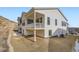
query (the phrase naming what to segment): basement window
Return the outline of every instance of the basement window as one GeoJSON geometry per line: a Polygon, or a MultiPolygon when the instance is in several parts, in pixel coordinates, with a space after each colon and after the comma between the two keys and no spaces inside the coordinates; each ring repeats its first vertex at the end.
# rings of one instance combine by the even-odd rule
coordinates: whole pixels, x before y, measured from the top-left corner
{"type": "Polygon", "coordinates": [[[52,36],[52,30],[49,30],[49,36],[52,36]]]}

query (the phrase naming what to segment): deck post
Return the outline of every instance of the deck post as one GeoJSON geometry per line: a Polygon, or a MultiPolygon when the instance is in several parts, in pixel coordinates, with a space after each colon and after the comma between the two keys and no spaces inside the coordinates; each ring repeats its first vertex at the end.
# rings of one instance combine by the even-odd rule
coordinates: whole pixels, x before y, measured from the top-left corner
{"type": "Polygon", "coordinates": [[[34,10],[34,42],[36,42],[36,14],[34,10]]]}
{"type": "Polygon", "coordinates": [[[42,19],[39,19],[39,24],[41,29],[41,25],[40,20],[42,19]]]}

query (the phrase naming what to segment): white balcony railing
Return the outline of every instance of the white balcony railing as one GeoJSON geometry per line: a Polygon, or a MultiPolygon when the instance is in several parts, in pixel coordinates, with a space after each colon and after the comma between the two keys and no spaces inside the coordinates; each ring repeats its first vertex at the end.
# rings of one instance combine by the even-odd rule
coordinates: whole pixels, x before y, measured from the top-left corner
{"type": "MultiPolygon", "coordinates": [[[[44,28],[44,24],[40,23],[36,23],[36,28],[44,28]]],[[[30,24],[27,24],[26,28],[34,28],[34,23],[30,24]]]]}

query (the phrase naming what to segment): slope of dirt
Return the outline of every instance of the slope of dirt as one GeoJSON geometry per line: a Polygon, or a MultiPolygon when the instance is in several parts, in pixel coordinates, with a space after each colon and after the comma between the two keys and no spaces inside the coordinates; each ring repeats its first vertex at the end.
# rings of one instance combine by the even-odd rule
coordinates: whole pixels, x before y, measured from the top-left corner
{"type": "Polygon", "coordinates": [[[16,24],[16,23],[10,20],[9,20],[6,18],[2,16],[0,16],[0,51],[8,51],[7,40],[9,32],[12,27],[12,24],[16,24]]]}

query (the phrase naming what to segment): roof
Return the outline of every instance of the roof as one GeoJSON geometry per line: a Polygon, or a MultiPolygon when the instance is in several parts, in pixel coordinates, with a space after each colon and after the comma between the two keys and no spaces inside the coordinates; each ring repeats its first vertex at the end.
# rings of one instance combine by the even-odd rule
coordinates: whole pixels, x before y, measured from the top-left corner
{"type": "Polygon", "coordinates": [[[33,8],[29,11],[36,10],[58,10],[63,17],[64,17],[66,21],[68,21],[66,17],[64,15],[58,8],[50,7],[31,7],[33,8]]]}
{"type": "Polygon", "coordinates": [[[58,8],[46,7],[34,7],[31,9],[38,10],[52,10],[53,8],[53,10],[58,8]]]}

